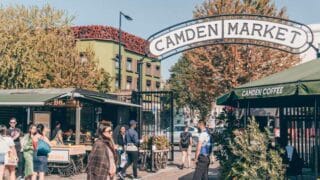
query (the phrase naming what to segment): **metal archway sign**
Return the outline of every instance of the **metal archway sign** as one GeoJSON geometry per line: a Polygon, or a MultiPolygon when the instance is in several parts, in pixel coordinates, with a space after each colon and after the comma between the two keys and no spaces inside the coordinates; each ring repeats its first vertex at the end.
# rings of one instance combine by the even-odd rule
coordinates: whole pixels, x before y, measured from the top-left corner
{"type": "Polygon", "coordinates": [[[313,34],[310,28],[302,23],[275,17],[245,14],[230,14],[226,15],[220,15],[200,18],[187,21],[166,28],[150,36],[147,40],[149,44],[146,50],[146,54],[156,57],[161,60],[181,52],[198,47],[217,44],[247,44],[268,47],[295,54],[302,53],[309,49],[313,42],[313,34]]]}

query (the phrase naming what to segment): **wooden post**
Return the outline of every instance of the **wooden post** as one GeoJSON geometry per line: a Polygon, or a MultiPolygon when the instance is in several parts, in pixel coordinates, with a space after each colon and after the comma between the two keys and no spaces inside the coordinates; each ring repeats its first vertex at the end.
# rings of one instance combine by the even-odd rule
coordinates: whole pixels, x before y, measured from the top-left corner
{"type": "Polygon", "coordinates": [[[76,140],[75,138],[76,142],[76,145],[79,145],[80,143],[80,134],[81,134],[80,130],[81,124],[80,125],[81,121],[81,107],[78,107],[77,105],[76,110],[76,140]]]}
{"type": "Polygon", "coordinates": [[[30,124],[31,120],[31,111],[29,106],[27,109],[27,126],[30,124]]]}

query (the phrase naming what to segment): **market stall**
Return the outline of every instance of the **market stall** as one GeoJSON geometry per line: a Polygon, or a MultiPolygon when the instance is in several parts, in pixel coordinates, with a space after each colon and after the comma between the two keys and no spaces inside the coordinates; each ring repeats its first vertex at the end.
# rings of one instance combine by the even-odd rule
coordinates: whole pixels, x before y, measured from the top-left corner
{"type": "Polygon", "coordinates": [[[243,118],[242,125],[246,127],[247,119],[251,116],[253,108],[273,108],[277,109],[279,116],[278,124],[276,122],[275,134],[278,139],[278,144],[282,147],[291,146],[296,150],[303,163],[303,168],[300,173],[309,172],[313,172],[313,175],[318,176],[319,172],[319,167],[320,159],[319,154],[320,118],[320,60],[318,59],[291,68],[284,71],[269,76],[243,85],[234,89],[230,92],[217,99],[217,104],[222,105],[232,106],[245,111],[243,118]]]}
{"type": "MultiPolygon", "coordinates": [[[[123,124],[127,121],[136,118],[139,105],[126,102],[120,101],[116,95],[96,92],[82,89],[68,88],[54,88],[50,89],[20,89],[0,90],[0,122],[6,125],[11,117],[16,117],[21,129],[26,132],[28,124],[33,123],[37,124],[41,123],[52,131],[56,127],[56,122],[60,122],[63,139],[63,146],[54,146],[49,156],[49,165],[50,173],[57,173],[63,176],[70,176],[78,173],[82,171],[85,165],[87,156],[91,150],[96,134],[97,128],[102,120],[106,120],[111,122],[115,126],[119,124],[123,124]]],[[[48,133],[47,138],[54,139],[50,136],[54,133],[48,133]]]]}

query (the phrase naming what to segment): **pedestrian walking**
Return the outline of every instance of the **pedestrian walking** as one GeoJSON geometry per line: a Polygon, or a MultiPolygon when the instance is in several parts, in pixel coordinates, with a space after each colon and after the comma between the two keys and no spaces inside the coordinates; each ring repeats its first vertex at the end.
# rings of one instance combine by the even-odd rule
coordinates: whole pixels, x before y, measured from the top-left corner
{"type": "Polygon", "coordinates": [[[47,132],[48,132],[48,128],[47,128],[42,124],[38,124],[37,127],[37,132],[35,136],[33,138],[33,145],[35,150],[33,160],[34,172],[37,173],[36,176],[39,176],[39,180],[44,180],[45,173],[48,171],[48,154],[50,153],[51,149],[50,141],[49,140],[46,136],[47,132]]]}
{"type": "Polygon", "coordinates": [[[117,142],[116,146],[118,158],[117,167],[118,165],[118,171],[122,171],[121,170],[124,166],[126,163],[126,154],[125,150],[126,142],[126,127],[124,126],[120,126],[120,130],[117,136],[117,142]]]}
{"type": "Polygon", "coordinates": [[[110,180],[114,179],[116,172],[116,154],[114,146],[112,139],[112,128],[110,124],[103,123],[105,124],[100,124],[98,131],[99,138],[98,138],[94,144],[91,152],[88,158],[87,175],[87,180],[110,180]]]}
{"type": "Polygon", "coordinates": [[[23,155],[25,164],[24,165],[24,171],[25,179],[28,180],[34,180],[36,179],[36,175],[34,172],[34,167],[33,163],[34,151],[33,143],[33,138],[37,132],[37,128],[36,125],[32,124],[30,124],[28,129],[28,133],[24,136],[21,142],[22,146],[23,155]]]}
{"type": "Polygon", "coordinates": [[[4,173],[6,169],[9,170],[9,179],[12,180],[16,180],[15,170],[18,160],[17,153],[16,155],[15,145],[13,139],[9,136],[7,134],[7,130],[6,126],[2,125],[0,125],[0,145],[1,143],[0,150],[0,179],[2,180],[4,176],[4,173]]]}
{"type": "Polygon", "coordinates": [[[126,140],[127,146],[126,150],[127,154],[127,162],[123,169],[118,174],[121,179],[124,179],[125,177],[125,173],[127,168],[132,164],[133,172],[133,179],[140,179],[138,178],[137,169],[138,157],[139,155],[138,148],[140,141],[139,143],[138,135],[137,131],[135,129],[137,125],[137,123],[135,120],[131,120],[130,123],[130,127],[126,133],[126,140]]]}
{"type": "Polygon", "coordinates": [[[195,158],[196,168],[193,176],[193,180],[208,180],[208,171],[210,163],[210,156],[212,149],[212,144],[211,137],[207,131],[206,126],[206,122],[202,120],[201,119],[198,123],[198,127],[200,130],[199,141],[197,145],[195,156],[195,158]]]}
{"type": "Polygon", "coordinates": [[[187,125],[184,130],[185,131],[180,134],[180,149],[182,153],[182,163],[180,168],[183,169],[185,164],[185,160],[187,160],[187,164],[188,164],[187,168],[190,168],[191,166],[191,158],[192,140],[192,135],[189,131],[189,127],[187,125]]]}
{"type": "Polygon", "coordinates": [[[9,136],[13,139],[15,146],[16,151],[19,161],[17,167],[17,173],[18,179],[24,178],[23,177],[23,154],[21,150],[21,146],[20,137],[23,135],[20,129],[15,126],[17,126],[17,122],[16,118],[12,117],[9,121],[9,128],[7,132],[9,136]]]}

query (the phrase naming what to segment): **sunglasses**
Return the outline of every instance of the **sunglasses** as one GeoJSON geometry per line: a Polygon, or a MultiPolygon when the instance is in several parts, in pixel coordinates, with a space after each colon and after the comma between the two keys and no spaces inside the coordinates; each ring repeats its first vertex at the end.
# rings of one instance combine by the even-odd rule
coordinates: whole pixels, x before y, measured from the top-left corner
{"type": "Polygon", "coordinates": [[[106,130],[105,132],[111,133],[113,131],[111,130],[106,130]]]}
{"type": "Polygon", "coordinates": [[[9,124],[16,124],[16,122],[9,122],[9,124]]]}

